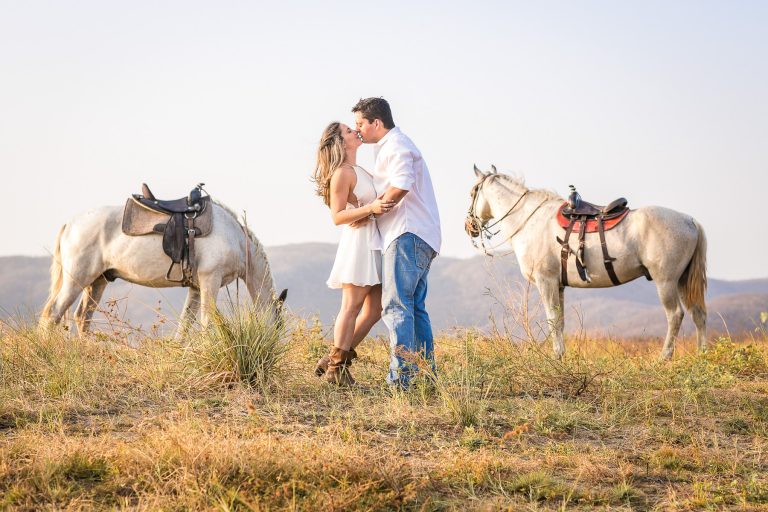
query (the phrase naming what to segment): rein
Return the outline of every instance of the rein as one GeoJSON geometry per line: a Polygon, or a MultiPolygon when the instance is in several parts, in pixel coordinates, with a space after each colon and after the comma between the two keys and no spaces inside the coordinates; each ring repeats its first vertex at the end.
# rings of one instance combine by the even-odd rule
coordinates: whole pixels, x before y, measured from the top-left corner
{"type": "Polygon", "coordinates": [[[492,235],[498,234],[498,232],[491,234],[489,229],[497,225],[510,215],[514,209],[522,200],[528,193],[530,191],[527,191],[522,194],[510,209],[500,218],[491,224],[484,227],[485,231],[492,235]]]}
{"type": "MultiPolygon", "coordinates": [[[[489,249],[485,244],[485,239],[489,240],[500,232],[500,229],[494,233],[490,230],[495,226],[507,218],[530,191],[526,190],[508,210],[503,216],[488,225],[482,225],[482,222],[475,213],[476,204],[478,195],[487,178],[494,175],[491,174],[484,177],[472,190],[472,202],[469,209],[467,223],[479,233],[480,243],[485,254],[491,256],[495,255],[489,253],[489,249]]],[[[546,197],[528,216],[513,233],[499,244],[490,248],[493,251],[508,242],[522,230],[530,219],[548,199],[546,197]]],[[[478,246],[473,236],[472,243],[477,248],[478,246]]],[[[501,256],[505,256],[515,251],[511,251],[501,256]]]]}

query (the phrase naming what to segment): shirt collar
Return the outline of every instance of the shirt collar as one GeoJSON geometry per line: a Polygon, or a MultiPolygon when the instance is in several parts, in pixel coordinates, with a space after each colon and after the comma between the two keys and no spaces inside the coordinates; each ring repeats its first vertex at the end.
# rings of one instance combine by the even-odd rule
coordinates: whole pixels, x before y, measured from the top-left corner
{"type": "Polygon", "coordinates": [[[386,142],[394,134],[400,132],[399,127],[395,126],[386,133],[376,144],[379,147],[383,146],[386,142]]]}

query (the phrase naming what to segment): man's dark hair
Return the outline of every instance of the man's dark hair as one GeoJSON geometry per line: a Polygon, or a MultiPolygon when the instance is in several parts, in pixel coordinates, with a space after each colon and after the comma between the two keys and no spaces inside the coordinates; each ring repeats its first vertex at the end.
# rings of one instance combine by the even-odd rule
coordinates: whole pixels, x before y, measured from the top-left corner
{"type": "Polygon", "coordinates": [[[390,129],[395,127],[390,107],[387,101],[382,98],[370,97],[372,98],[360,99],[358,102],[352,109],[352,113],[360,112],[363,118],[372,123],[376,118],[381,120],[385,128],[390,129]]]}

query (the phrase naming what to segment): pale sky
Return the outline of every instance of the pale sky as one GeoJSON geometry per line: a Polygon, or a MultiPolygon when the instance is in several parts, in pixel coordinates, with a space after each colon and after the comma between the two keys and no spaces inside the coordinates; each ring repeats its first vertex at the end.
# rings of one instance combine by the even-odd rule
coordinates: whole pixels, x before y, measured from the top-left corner
{"type": "MultiPolygon", "coordinates": [[[[567,185],[574,182],[585,199],[602,204],[624,195],[632,207],[662,205],[693,215],[708,232],[710,277],[732,279],[767,277],[768,238],[764,219],[768,185],[768,2],[706,1],[415,2],[73,1],[0,1],[0,157],[4,210],[0,255],[42,255],[50,252],[59,227],[75,214],[103,204],[120,204],[146,180],[158,196],[179,198],[200,180],[214,197],[248,215],[249,224],[266,246],[313,241],[336,242],[340,233],[310,183],[317,141],[329,120],[352,123],[351,107],[360,97],[383,96],[391,103],[396,124],[420,147],[431,172],[442,219],[445,255],[466,257],[476,254],[462,227],[474,178],[472,164],[524,176],[529,186],[567,194],[567,185]]],[[[359,162],[370,168],[372,148],[362,147],[359,162]]]]}

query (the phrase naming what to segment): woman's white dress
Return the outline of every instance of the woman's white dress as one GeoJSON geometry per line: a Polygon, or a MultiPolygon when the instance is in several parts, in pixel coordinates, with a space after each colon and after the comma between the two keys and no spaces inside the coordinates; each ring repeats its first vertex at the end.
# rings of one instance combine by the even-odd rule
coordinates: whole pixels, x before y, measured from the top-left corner
{"type": "MultiPolygon", "coordinates": [[[[356,228],[350,227],[347,223],[343,226],[335,260],[327,284],[331,288],[341,288],[343,284],[351,284],[359,286],[377,285],[381,283],[381,240],[376,221],[372,220],[363,226],[356,228]]],[[[353,192],[362,206],[374,201],[377,195],[373,185],[373,177],[361,167],[353,166],[358,178],[353,192]]],[[[346,209],[359,207],[348,203],[346,209]]]]}

